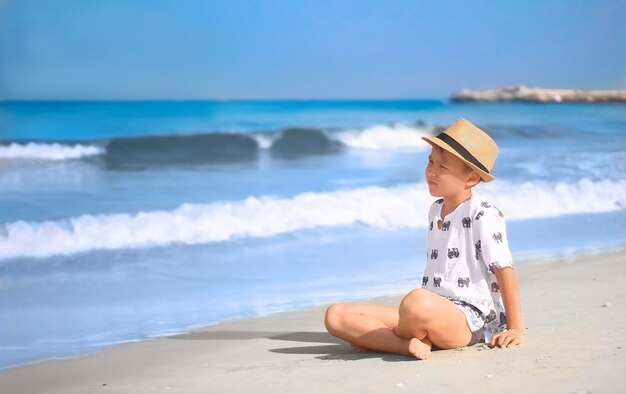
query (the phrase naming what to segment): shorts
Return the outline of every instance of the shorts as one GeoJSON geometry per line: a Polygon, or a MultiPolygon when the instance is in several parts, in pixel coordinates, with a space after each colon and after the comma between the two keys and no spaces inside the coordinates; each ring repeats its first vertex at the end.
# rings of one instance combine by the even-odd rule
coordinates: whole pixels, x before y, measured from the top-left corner
{"type": "Polygon", "coordinates": [[[471,346],[477,343],[485,341],[484,334],[485,316],[478,308],[471,304],[464,301],[455,299],[449,300],[454,303],[464,314],[466,318],[467,322],[472,334],[470,341],[466,346],[471,346]]]}

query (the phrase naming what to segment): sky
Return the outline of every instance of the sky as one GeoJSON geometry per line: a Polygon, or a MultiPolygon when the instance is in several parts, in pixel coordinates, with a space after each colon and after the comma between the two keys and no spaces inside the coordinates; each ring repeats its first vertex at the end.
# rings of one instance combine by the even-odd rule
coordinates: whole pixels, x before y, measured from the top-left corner
{"type": "Polygon", "coordinates": [[[626,89],[626,0],[528,0],[524,1],[480,0],[203,0],[0,0],[0,100],[57,99],[364,99],[444,98],[461,88],[482,89],[519,85],[559,88],[626,89]]]}

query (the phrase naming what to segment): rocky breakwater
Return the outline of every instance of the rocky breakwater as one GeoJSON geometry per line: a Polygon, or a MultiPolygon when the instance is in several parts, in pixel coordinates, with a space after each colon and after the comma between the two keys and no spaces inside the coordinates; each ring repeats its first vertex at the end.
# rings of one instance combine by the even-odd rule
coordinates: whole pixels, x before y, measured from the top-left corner
{"type": "Polygon", "coordinates": [[[464,89],[453,94],[449,99],[454,102],[490,102],[513,101],[549,103],[575,102],[594,103],[626,103],[626,90],[594,90],[572,89],[556,89],[532,88],[521,85],[520,86],[506,87],[490,90],[472,90],[464,89]]]}

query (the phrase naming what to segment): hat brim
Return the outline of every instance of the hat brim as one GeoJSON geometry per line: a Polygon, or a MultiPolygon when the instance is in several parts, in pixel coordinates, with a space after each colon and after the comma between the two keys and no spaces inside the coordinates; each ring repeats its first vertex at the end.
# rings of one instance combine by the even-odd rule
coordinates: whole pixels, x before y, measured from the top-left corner
{"type": "Polygon", "coordinates": [[[475,171],[481,178],[485,182],[489,182],[494,181],[495,177],[481,169],[464,158],[454,149],[448,144],[440,139],[428,136],[426,136],[421,138],[430,144],[437,146],[447,151],[457,157],[475,171]]]}

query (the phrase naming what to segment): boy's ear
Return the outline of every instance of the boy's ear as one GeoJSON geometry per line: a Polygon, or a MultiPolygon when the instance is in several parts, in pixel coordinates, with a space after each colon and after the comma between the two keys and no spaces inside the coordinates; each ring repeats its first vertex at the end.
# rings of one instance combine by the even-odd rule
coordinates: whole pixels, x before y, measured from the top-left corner
{"type": "Polygon", "coordinates": [[[470,187],[476,186],[481,180],[480,176],[474,171],[470,171],[467,183],[468,183],[470,187]]]}

